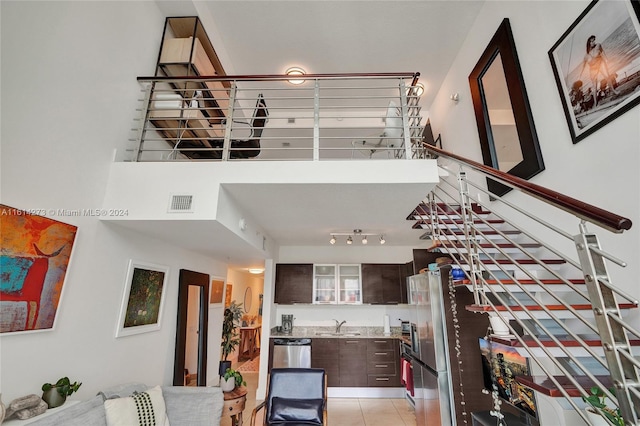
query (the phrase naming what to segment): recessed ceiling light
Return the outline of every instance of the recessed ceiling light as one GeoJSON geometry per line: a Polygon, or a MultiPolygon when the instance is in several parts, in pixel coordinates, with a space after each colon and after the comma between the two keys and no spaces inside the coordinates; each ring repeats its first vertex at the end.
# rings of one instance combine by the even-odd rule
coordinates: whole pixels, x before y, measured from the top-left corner
{"type": "MultiPolygon", "coordinates": [[[[291,67],[285,71],[285,74],[291,76],[302,76],[306,74],[305,70],[299,67],[291,67]]],[[[305,80],[303,79],[289,79],[288,82],[295,85],[299,85],[305,82],[305,80]]]]}
{"type": "Polygon", "coordinates": [[[264,268],[249,268],[248,271],[249,273],[254,274],[260,274],[264,272],[264,268]]]}

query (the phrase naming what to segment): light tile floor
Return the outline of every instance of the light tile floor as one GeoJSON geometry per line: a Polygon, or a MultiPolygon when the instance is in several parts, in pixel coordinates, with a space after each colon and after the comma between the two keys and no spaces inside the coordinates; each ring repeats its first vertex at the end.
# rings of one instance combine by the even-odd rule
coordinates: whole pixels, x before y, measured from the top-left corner
{"type": "MultiPolygon", "coordinates": [[[[415,413],[404,399],[340,398],[328,398],[328,425],[333,426],[416,426],[415,413]]],[[[248,391],[246,404],[243,414],[243,426],[250,425],[251,412],[256,405],[255,395],[258,379],[258,373],[244,372],[243,376],[247,384],[248,391]]],[[[231,418],[223,416],[220,426],[231,426],[231,418]]],[[[262,425],[262,416],[256,420],[256,425],[262,425]]]]}

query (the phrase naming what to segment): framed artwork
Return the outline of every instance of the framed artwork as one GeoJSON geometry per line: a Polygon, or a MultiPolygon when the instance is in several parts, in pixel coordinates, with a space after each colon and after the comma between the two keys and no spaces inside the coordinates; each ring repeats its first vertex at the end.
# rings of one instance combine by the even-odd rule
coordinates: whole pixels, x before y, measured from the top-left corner
{"type": "Polygon", "coordinates": [[[613,1],[596,1],[592,2],[572,24],[548,52],[571,135],[574,144],[581,140],[637,105],[640,101],[640,4],[638,0],[613,1]]]}
{"type": "Polygon", "coordinates": [[[123,295],[116,336],[119,337],[159,330],[161,326],[160,322],[168,277],[169,268],[165,266],[130,260],[123,295]]]}
{"type": "Polygon", "coordinates": [[[216,279],[211,280],[210,302],[208,303],[213,304],[222,303],[223,294],[224,290],[224,280],[216,279]]]}
{"type": "Polygon", "coordinates": [[[21,210],[0,204],[0,272],[0,333],[15,333],[48,330],[53,329],[63,291],[65,279],[77,231],[77,227],[39,215],[47,212],[21,210]]]}

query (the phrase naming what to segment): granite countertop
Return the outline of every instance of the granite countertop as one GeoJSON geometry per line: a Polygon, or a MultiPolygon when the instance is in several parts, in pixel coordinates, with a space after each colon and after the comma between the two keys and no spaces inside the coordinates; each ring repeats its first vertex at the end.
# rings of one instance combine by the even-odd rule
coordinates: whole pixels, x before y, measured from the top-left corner
{"type": "Polygon", "coordinates": [[[390,335],[385,335],[383,327],[348,327],[342,326],[340,335],[335,333],[335,327],[319,326],[294,326],[291,334],[286,334],[278,331],[278,327],[271,328],[270,337],[283,337],[306,338],[395,338],[402,338],[401,327],[390,327],[390,335]]]}

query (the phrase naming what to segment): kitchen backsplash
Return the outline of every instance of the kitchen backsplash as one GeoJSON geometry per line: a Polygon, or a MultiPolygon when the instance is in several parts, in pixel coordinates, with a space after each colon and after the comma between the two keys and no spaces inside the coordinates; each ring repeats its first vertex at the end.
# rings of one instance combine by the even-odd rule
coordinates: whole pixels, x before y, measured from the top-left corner
{"type": "Polygon", "coordinates": [[[335,325],[335,320],[346,321],[345,326],[350,327],[384,327],[384,315],[389,315],[390,327],[401,327],[401,320],[409,320],[410,313],[416,308],[410,305],[322,305],[302,304],[300,305],[275,305],[275,325],[280,327],[282,314],[292,314],[294,318],[293,326],[330,327],[335,325]]]}

